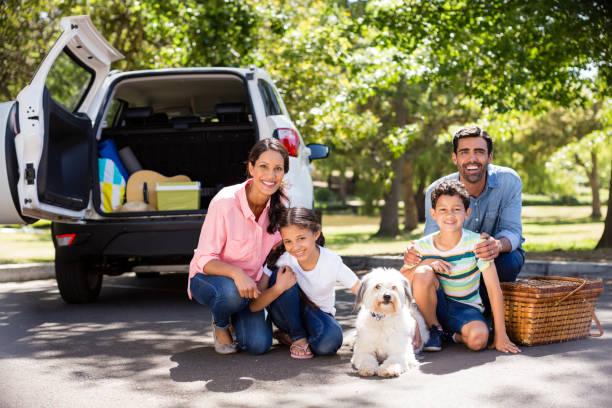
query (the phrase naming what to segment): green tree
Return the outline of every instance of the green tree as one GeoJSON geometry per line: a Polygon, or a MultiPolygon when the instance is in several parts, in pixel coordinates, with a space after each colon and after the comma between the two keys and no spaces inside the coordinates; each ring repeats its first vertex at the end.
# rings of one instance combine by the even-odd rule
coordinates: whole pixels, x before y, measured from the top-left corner
{"type": "MultiPolygon", "coordinates": [[[[551,101],[567,106],[584,103],[586,87],[599,96],[609,95],[612,82],[612,17],[608,3],[596,1],[560,0],[546,0],[535,2],[524,0],[478,0],[470,1],[436,0],[427,2],[371,1],[368,10],[380,33],[380,41],[396,46],[405,53],[412,53],[424,43],[430,51],[426,66],[430,67],[425,76],[431,83],[454,84],[454,89],[479,101],[483,107],[492,107],[499,111],[541,109],[542,102],[551,101]]],[[[604,235],[609,234],[605,242],[612,243],[612,218],[608,214],[604,235]]]]}
{"type": "Polygon", "coordinates": [[[89,14],[94,24],[111,44],[124,54],[125,59],[117,62],[112,68],[127,70],[151,68],[194,66],[231,66],[248,64],[257,39],[254,33],[257,23],[255,10],[242,0],[168,0],[164,1],[114,0],[51,0],[47,1],[9,0],[0,3],[0,90],[0,99],[11,100],[29,81],[59,32],[59,19],[64,16],[89,14]]]}

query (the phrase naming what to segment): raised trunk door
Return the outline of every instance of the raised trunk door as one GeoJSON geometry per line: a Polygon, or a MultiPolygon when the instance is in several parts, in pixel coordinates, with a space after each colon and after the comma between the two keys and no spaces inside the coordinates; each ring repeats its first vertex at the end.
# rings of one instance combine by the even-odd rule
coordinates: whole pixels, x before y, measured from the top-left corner
{"type": "Polygon", "coordinates": [[[22,90],[17,97],[18,107],[19,132],[14,141],[19,176],[17,187],[21,214],[32,217],[63,221],[77,221],[82,219],[90,204],[95,139],[93,135],[92,120],[97,114],[97,102],[103,82],[109,71],[111,63],[124,57],[108,43],[96,29],[88,16],[73,16],[60,19],[62,33],[39,67],[31,83],[22,90]]]}

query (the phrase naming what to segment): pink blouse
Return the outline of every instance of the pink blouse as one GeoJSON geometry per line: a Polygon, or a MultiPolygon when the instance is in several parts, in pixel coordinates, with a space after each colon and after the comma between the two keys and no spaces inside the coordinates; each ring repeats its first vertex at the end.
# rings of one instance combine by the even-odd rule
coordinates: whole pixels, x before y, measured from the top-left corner
{"type": "Polygon", "coordinates": [[[263,264],[271,248],[281,240],[280,232],[270,234],[266,231],[269,224],[268,212],[270,204],[270,200],[257,221],[247,202],[246,187],[251,181],[251,178],[243,183],[223,188],[217,194],[210,203],[206,217],[202,227],[198,245],[189,267],[188,294],[191,300],[190,279],[198,273],[204,273],[203,268],[209,261],[216,259],[241,268],[256,282],[261,278],[263,271],[263,264]]]}

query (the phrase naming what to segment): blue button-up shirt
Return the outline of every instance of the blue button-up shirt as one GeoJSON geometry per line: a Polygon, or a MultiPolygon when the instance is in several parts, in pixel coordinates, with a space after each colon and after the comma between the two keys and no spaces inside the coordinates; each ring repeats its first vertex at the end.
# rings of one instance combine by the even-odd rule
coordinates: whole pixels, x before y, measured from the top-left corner
{"type": "MultiPolygon", "coordinates": [[[[521,212],[522,202],[522,181],[516,172],[510,168],[488,164],[486,184],[483,191],[477,198],[470,197],[471,214],[464,222],[463,228],[479,233],[485,232],[497,239],[504,237],[510,241],[513,250],[517,249],[524,241],[522,234],[521,212]]],[[[445,180],[459,180],[459,173],[457,172],[437,180],[428,187],[425,199],[425,212],[426,220],[424,236],[440,230],[438,226],[432,218],[430,213],[431,205],[431,192],[439,183],[445,180]]]]}

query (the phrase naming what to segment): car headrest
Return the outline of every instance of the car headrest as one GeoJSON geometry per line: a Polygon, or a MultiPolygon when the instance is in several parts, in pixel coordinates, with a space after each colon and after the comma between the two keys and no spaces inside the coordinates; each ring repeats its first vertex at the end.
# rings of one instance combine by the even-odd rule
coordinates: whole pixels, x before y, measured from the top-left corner
{"type": "Polygon", "coordinates": [[[125,109],[124,119],[145,119],[150,118],[153,114],[153,109],[150,107],[130,107],[125,109]]]}

